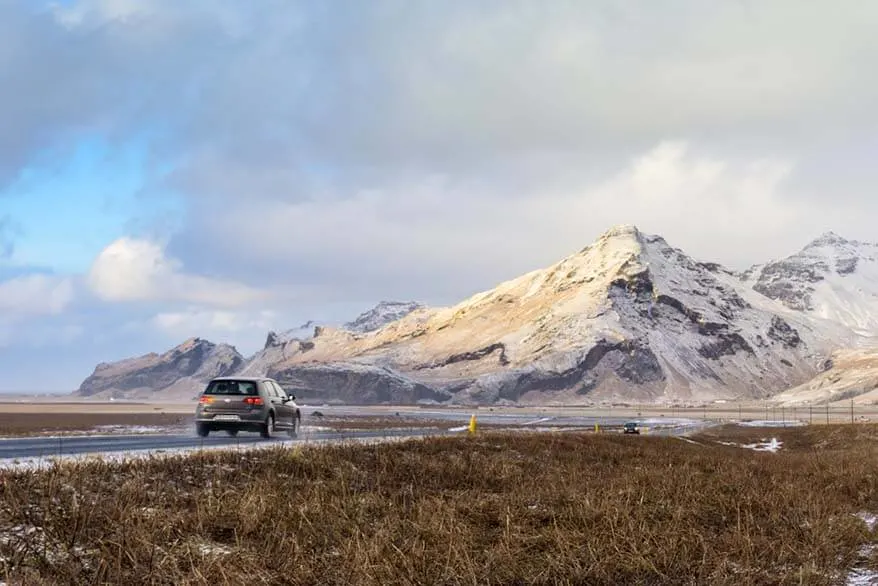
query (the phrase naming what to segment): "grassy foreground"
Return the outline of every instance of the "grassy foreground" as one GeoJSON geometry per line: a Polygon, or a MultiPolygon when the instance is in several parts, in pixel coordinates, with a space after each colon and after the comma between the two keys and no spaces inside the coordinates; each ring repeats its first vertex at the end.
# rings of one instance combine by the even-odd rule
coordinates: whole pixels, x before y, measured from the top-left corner
{"type": "Polygon", "coordinates": [[[0,556],[8,584],[659,584],[838,584],[854,564],[878,566],[878,557],[863,561],[860,547],[878,539],[853,513],[878,510],[878,429],[874,426],[821,426],[786,430],[714,430],[690,443],[674,438],[604,434],[496,434],[386,444],[263,450],[246,453],[207,452],[197,457],[67,465],[42,472],[0,473],[0,556]],[[773,435],[786,443],[780,454],[760,453],[716,443],[759,439],[773,435]]]}

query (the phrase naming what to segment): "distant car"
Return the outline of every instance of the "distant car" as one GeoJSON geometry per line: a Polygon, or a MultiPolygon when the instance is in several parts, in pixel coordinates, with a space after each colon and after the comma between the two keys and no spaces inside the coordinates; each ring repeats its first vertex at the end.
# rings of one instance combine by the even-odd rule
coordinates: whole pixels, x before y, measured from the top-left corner
{"type": "Polygon", "coordinates": [[[627,422],[624,424],[623,433],[626,434],[640,434],[639,426],[637,422],[627,422]]]}
{"type": "Polygon", "coordinates": [[[271,438],[274,432],[282,430],[287,432],[290,437],[297,437],[301,422],[301,413],[293,395],[288,395],[275,380],[263,377],[220,377],[211,380],[199,397],[195,415],[196,431],[199,436],[207,437],[211,431],[223,430],[233,437],[240,431],[250,431],[259,432],[263,438],[271,438]]]}

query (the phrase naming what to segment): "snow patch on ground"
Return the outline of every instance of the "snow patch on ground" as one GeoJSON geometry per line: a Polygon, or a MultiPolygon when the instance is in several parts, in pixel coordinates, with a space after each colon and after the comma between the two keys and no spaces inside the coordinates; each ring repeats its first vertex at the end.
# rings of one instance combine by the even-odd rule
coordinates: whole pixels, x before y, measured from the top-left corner
{"type": "Polygon", "coordinates": [[[205,557],[212,556],[221,556],[233,553],[232,549],[219,543],[213,543],[201,542],[197,547],[200,554],[205,557]]]}
{"type": "Polygon", "coordinates": [[[862,520],[868,527],[869,531],[873,531],[878,523],[878,515],[866,511],[862,511],[855,514],[855,516],[862,520]]]}
{"type": "Polygon", "coordinates": [[[771,440],[767,442],[758,443],[750,444],[745,444],[740,447],[757,451],[767,451],[775,453],[780,450],[782,446],[782,442],[775,438],[771,438],[771,440]]]}
{"type": "Polygon", "coordinates": [[[763,440],[759,443],[745,444],[739,444],[735,442],[721,441],[715,443],[726,446],[748,449],[755,451],[767,451],[775,453],[780,450],[783,443],[775,438],[771,438],[771,440],[763,440]]]}
{"type": "Polygon", "coordinates": [[[783,421],[777,420],[752,420],[748,421],[741,421],[737,422],[737,425],[748,427],[797,427],[806,425],[806,422],[802,421],[792,420],[783,421]]]}
{"type": "Polygon", "coordinates": [[[868,569],[860,569],[852,569],[847,576],[846,583],[845,581],[846,586],[873,586],[878,585],[878,572],[868,569]]]}
{"type": "MultiPolygon", "coordinates": [[[[847,575],[845,584],[848,586],[871,586],[878,585],[878,573],[874,570],[866,568],[853,568],[847,575]]],[[[875,530],[878,520],[878,515],[867,511],[860,511],[854,515],[861,520],[866,526],[870,532],[875,530]]],[[[865,544],[859,549],[858,554],[863,562],[869,560],[872,556],[878,545],[874,544],[865,544]]]]}
{"type": "Polygon", "coordinates": [[[167,433],[171,428],[167,426],[130,425],[100,425],[94,427],[94,431],[98,433],[107,433],[116,434],[120,433],[127,434],[156,434],[167,433]]]}

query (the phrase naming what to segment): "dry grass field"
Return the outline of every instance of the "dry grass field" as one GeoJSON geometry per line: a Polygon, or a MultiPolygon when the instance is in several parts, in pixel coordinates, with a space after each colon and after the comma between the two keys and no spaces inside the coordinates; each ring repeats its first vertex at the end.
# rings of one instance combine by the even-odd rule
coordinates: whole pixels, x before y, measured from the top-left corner
{"type": "Polygon", "coordinates": [[[609,434],[509,434],[486,432],[473,437],[436,438],[392,443],[268,449],[250,452],[206,452],[196,456],[117,463],[70,463],[50,470],[0,473],[0,566],[8,584],[671,584],[843,584],[850,567],[878,567],[878,559],[867,546],[878,538],[855,513],[878,511],[878,426],[821,426],[783,429],[715,428],[690,439],[609,434]],[[778,453],[757,452],[721,444],[757,441],[774,436],[784,444],[778,453]]]}

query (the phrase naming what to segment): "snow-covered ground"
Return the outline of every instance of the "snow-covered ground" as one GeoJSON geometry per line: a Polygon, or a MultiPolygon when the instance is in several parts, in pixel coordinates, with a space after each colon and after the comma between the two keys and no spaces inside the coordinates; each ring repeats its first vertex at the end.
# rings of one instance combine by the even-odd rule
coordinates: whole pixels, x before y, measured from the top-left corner
{"type": "Polygon", "coordinates": [[[792,420],[751,420],[747,421],[743,421],[737,422],[737,425],[748,427],[798,427],[806,425],[808,424],[804,421],[792,420]]]}
{"type": "Polygon", "coordinates": [[[744,444],[740,447],[757,451],[766,451],[775,453],[780,450],[782,446],[782,442],[776,438],[771,438],[770,440],[751,444],[744,444]]]}
{"type": "MultiPolygon", "coordinates": [[[[878,585],[878,572],[868,568],[854,568],[848,574],[845,581],[846,586],[873,586],[878,585]]],[[[869,531],[873,532],[878,524],[878,516],[874,513],[866,511],[861,511],[855,515],[864,523],[869,531]]],[[[864,562],[871,557],[878,544],[869,544],[862,546],[859,552],[860,557],[864,562]]]]}

